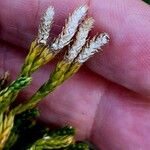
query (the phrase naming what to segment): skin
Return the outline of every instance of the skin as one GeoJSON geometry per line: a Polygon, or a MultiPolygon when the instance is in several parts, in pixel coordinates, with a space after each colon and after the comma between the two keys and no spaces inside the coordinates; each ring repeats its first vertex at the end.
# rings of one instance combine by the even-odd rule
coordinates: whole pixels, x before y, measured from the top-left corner
{"type": "MultiPolygon", "coordinates": [[[[76,75],[67,81],[52,94],[46,98],[40,105],[41,113],[41,120],[49,124],[59,125],[70,124],[77,128],[77,138],[88,140],[94,144],[100,149],[109,150],[150,150],[150,73],[150,45],[149,41],[150,37],[150,15],[149,6],[140,0],[104,0],[92,0],[88,1],[84,0],[77,0],[73,1],[67,0],[10,0],[0,1],[1,10],[0,8],[0,72],[2,73],[7,70],[9,70],[13,79],[18,73],[25,56],[28,52],[28,48],[31,42],[36,36],[39,19],[43,11],[50,5],[54,6],[56,11],[51,37],[58,35],[64,23],[64,20],[72,10],[82,4],[88,3],[89,7],[89,15],[94,17],[95,21],[95,27],[92,33],[107,31],[111,37],[111,43],[105,48],[104,52],[99,53],[89,60],[76,75]]],[[[20,98],[28,97],[48,78],[49,74],[53,67],[53,63],[50,63],[42,68],[34,75],[36,79],[34,79],[32,85],[20,95],[20,98]]]]}

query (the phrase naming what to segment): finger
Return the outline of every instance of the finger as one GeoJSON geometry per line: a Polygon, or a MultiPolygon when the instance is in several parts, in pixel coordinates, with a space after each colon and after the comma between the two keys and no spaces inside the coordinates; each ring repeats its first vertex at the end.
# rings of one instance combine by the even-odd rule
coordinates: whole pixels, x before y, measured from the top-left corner
{"type": "Polygon", "coordinates": [[[140,93],[144,95],[150,96],[150,44],[148,39],[150,38],[150,15],[149,6],[142,1],[132,0],[127,0],[123,1],[117,0],[115,1],[107,0],[107,3],[103,2],[100,4],[99,0],[93,0],[90,4],[91,15],[94,16],[95,20],[96,31],[105,31],[110,33],[111,39],[110,44],[106,50],[102,53],[104,54],[97,55],[90,60],[88,64],[88,67],[97,73],[112,81],[122,85],[128,88],[140,93]]]}
{"type": "Polygon", "coordinates": [[[11,0],[7,0],[5,1],[0,1],[0,7],[1,5],[0,14],[0,25],[1,27],[0,38],[7,41],[15,44],[22,47],[27,48],[31,42],[35,37],[37,34],[37,30],[40,19],[40,18],[47,7],[52,6],[55,8],[55,17],[53,27],[50,36],[55,35],[61,31],[62,25],[64,25],[65,21],[65,20],[68,16],[74,9],[82,4],[84,4],[88,1],[84,0],[78,0],[74,1],[66,0],[27,0],[23,2],[22,0],[17,0],[13,1],[11,0]]]}
{"type": "MultiPolygon", "coordinates": [[[[111,36],[111,43],[106,51],[100,56],[95,57],[89,62],[88,66],[94,71],[108,79],[122,85],[135,91],[149,96],[150,90],[150,52],[149,54],[150,45],[147,40],[150,36],[150,28],[149,30],[150,22],[150,17],[149,6],[145,4],[141,1],[133,0],[118,1],[120,0],[113,1],[109,0],[105,2],[103,2],[99,5],[100,1],[96,0],[92,0],[90,4],[90,14],[95,17],[96,22],[96,26],[95,30],[99,32],[102,31],[108,31],[111,36]]],[[[22,1],[18,0],[12,2],[11,0],[10,0],[0,2],[1,6],[0,14],[1,26],[1,37],[3,39],[21,46],[27,47],[33,38],[36,33],[39,17],[44,9],[49,5],[53,5],[56,10],[56,17],[54,27],[52,31],[55,34],[59,32],[61,28],[60,26],[68,14],[74,8],[81,3],[85,3],[85,1],[62,1],[63,5],[60,5],[60,1],[28,1],[22,3],[22,1]],[[64,6],[69,6],[67,8],[64,6]]]]}
{"type": "Polygon", "coordinates": [[[150,146],[149,139],[150,141],[150,134],[149,136],[150,128],[150,103],[149,99],[145,99],[137,94],[134,93],[130,91],[110,83],[105,90],[103,94],[100,99],[99,105],[97,106],[97,110],[95,114],[95,117],[93,125],[93,129],[91,130],[91,134],[90,138],[93,142],[100,149],[111,150],[109,149],[116,150],[132,150],[139,149],[148,150],[150,146]]]}

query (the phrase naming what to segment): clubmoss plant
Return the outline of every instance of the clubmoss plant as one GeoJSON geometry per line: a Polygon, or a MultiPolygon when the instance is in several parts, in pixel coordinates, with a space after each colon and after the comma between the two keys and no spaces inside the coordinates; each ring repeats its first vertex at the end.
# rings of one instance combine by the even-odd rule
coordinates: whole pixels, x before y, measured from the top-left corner
{"type": "Polygon", "coordinates": [[[54,7],[49,7],[46,11],[41,19],[41,23],[40,23],[37,36],[31,44],[29,52],[22,67],[21,71],[15,81],[14,81],[7,86],[6,81],[8,74],[7,72],[0,80],[0,146],[0,150],[40,150],[49,149],[82,150],[87,150],[91,148],[87,143],[81,142],[76,143],[75,138],[75,129],[70,126],[66,126],[61,128],[54,131],[38,123],[37,122],[36,117],[40,114],[36,107],[39,102],[46,96],[50,93],[54,91],[58,86],[68,79],[77,72],[84,62],[88,60],[92,55],[101,50],[101,47],[108,43],[109,39],[109,35],[105,33],[98,34],[91,38],[88,38],[89,33],[92,28],[94,23],[94,19],[90,17],[86,17],[88,8],[86,5],[84,5],[76,9],[68,18],[63,28],[61,33],[50,43],[48,43],[49,33],[53,22],[54,14],[54,7]],[[36,93],[31,96],[27,101],[16,106],[12,105],[17,97],[19,92],[28,85],[32,82],[32,73],[34,72],[43,65],[47,63],[55,57],[63,48],[67,49],[67,52],[62,60],[58,62],[54,70],[50,75],[48,80],[38,89],[36,93]],[[34,137],[31,135],[35,135],[34,137]]]}

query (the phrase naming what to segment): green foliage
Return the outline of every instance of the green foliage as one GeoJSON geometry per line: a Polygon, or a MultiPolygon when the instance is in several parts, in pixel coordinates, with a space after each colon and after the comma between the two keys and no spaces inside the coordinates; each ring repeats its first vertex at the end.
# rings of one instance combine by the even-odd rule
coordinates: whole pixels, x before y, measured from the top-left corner
{"type": "MultiPolygon", "coordinates": [[[[36,121],[35,117],[39,116],[39,111],[35,108],[36,109],[28,110],[26,111],[21,114],[16,116],[15,119],[13,128],[9,137],[5,145],[5,150],[9,150],[13,149],[15,150],[16,148],[19,149],[23,143],[24,146],[23,147],[25,147],[25,145],[29,143],[24,141],[28,140],[30,139],[31,135],[29,137],[28,133],[30,133],[31,127],[32,129],[34,125],[35,127],[36,121]]],[[[39,131],[38,133],[40,133],[39,131]]]]}
{"type": "Polygon", "coordinates": [[[16,96],[16,94],[30,83],[31,79],[31,77],[20,77],[14,81],[7,87],[1,91],[0,92],[0,113],[1,113],[6,110],[8,106],[15,100],[16,96]]]}
{"type": "Polygon", "coordinates": [[[40,139],[35,142],[29,149],[30,150],[34,150],[51,149],[60,149],[68,147],[70,144],[74,143],[74,141],[75,129],[71,127],[67,127],[67,126],[65,127],[60,129],[54,130],[56,131],[49,132],[46,134],[40,139]]]}
{"type": "Polygon", "coordinates": [[[150,4],[150,0],[143,0],[147,3],[150,4]]]}

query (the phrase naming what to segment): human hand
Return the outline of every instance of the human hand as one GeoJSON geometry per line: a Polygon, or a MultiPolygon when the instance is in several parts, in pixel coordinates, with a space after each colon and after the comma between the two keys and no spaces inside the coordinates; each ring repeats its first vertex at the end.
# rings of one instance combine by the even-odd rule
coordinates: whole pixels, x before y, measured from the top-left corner
{"type": "MultiPolygon", "coordinates": [[[[110,45],[105,49],[103,53],[95,56],[71,79],[67,81],[52,94],[49,96],[41,103],[40,108],[42,111],[41,119],[50,124],[61,125],[68,123],[76,127],[78,132],[78,139],[87,139],[97,146],[99,148],[106,150],[132,150],[136,149],[149,150],[150,144],[150,136],[149,134],[150,128],[150,46],[148,40],[150,37],[150,15],[149,6],[143,2],[138,0],[126,0],[122,1],[118,0],[113,1],[111,0],[104,1],[100,0],[92,0],[88,2],[85,0],[78,0],[74,1],[66,0],[49,0],[36,1],[28,0],[24,1],[20,0],[6,0],[4,1],[0,1],[0,57],[1,73],[4,70],[10,70],[13,79],[15,77],[19,70],[24,59],[24,54],[37,33],[37,28],[40,16],[41,16],[43,11],[51,4],[56,10],[55,21],[51,34],[56,36],[60,31],[64,23],[64,20],[73,9],[84,3],[89,3],[89,15],[95,17],[95,27],[94,32],[101,32],[105,31],[110,33],[111,39],[110,45]]],[[[52,63],[39,70],[33,83],[29,89],[22,93],[21,98],[27,97],[29,95],[46,80],[53,65],[52,63]]]]}

